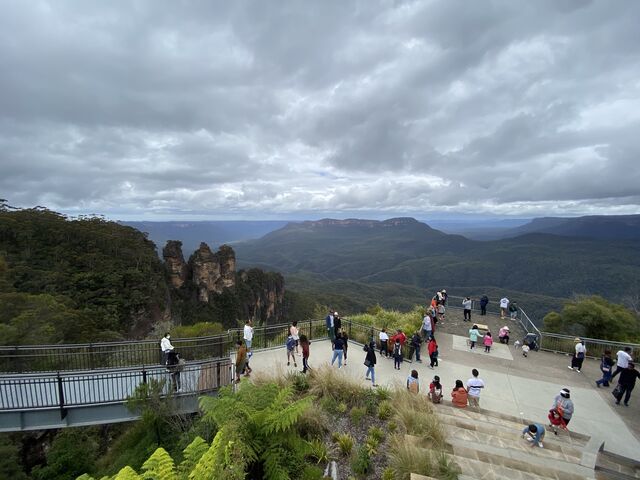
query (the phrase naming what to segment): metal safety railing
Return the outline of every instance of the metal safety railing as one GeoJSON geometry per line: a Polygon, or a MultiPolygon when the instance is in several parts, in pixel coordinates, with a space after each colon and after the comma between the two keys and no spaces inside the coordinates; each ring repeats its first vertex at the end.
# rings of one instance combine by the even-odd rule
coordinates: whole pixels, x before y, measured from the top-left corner
{"type": "Polygon", "coordinates": [[[104,405],[125,402],[134,395],[137,388],[143,384],[157,382],[163,397],[175,393],[181,395],[206,394],[217,390],[223,386],[231,384],[233,379],[232,364],[230,358],[221,358],[200,362],[188,363],[177,369],[169,370],[163,366],[130,368],[118,370],[96,370],[85,372],[61,372],[45,374],[7,375],[0,377],[0,411],[58,408],[63,412],[65,408],[95,405],[104,405]]]}

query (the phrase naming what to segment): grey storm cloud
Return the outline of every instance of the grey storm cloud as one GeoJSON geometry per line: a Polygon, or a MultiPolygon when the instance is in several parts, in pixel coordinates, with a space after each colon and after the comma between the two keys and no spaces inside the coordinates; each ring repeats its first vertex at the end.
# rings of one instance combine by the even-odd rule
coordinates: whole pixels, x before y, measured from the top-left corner
{"type": "Polygon", "coordinates": [[[452,0],[284,2],[143,1],[0,0],[0,196],[16,206],[44,205],[73,214],[95,212],[117,217],[234,216],[238,218],[277,215],[288,217],[375,211],[393,214],[418,214],[433,211],[529,215],[599,213],[640,213],[640,28],[640,3],[629,0],[614,3],[576,0],[466,2],[452,0]]]}

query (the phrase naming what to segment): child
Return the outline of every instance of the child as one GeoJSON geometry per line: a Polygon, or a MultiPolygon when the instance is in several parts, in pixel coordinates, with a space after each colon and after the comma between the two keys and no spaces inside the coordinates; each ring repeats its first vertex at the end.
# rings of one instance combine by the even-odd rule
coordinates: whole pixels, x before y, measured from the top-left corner
{"type": "Polygon", "coordinates": [[[400,370],[400,366],[403,360],[403,356],[401,344],[399,337],[395,341],[393,349],[394,367],[394,369],[400,370]]]}
{"type": "Polygon", "coordinates": [[[294,367],[297,367],[295,355],[294,351],[295,347],[296,344],[292,334],[290,332],[289,334],[286,341],[287,357],[287,366],[290,366],[290,359],[293,359],[294,365],[294,367]]]}
{"type": "Polygon", "coordinates": [[[432,370],[434,366],[438,366],[438,346],[434,336],[431,336],[431,337],[428,344],[428,351],[430,359],[430,367],[432,370]]]}
{"type": "Polygon", "coordinates": [[[299,353],[298,349],[299,343],[299,332],[297,326],[297,321],[293,321],[291,326],[290,327],[289,331],[295,342],[295,354],[298,355],[299,353]]]}
{"type": "Polygon", "coordinates": [[[456,380],[455,386],[452,392],[451,391],[452,403],[456,408],[466,408],[468,401],[468,393],[466,389],[465,389],[461,380],[456,380]]]}
{"type": "Polygon", "coordinates": [[[389,357],[388,343],[389,337],[387,333],[386,328],[383,328],[379,334],[380,346],[380,353],[381,357],[384,354],[388,359],[389,357]]]}
{"type": "Polygon", "coordinates": [[[611,350],[607,349],[604,353],[601,359],[600,368],[601,373],[602,371],[602,378],[595,382],[599,389],[602,385],[608,387],[610,382],[612,378],[612,368],[615,363],[612,358],[612,354],[611,350]]]}
{"type": "Polygon", "coordinates": [[[491,345],[492,347],[493,341],[492,336],[490,331],[487,331],[484,337],[483,336],[483,341],[485,348],[485,353],[490,353],[491,345]]]}
{"type": "Polygon", "coordinates": [[[245,372],[245,376],[249,376],[251,370],[248,366],[247,359],[247,348],[240,339],[236,343],[237,350],[236,355],[236,372],[235,370],[236,378],[235,380],[238,384],[240,381],[240,375],[245,372]]]}
{"type": "Polygon", "coordinates": [[[407,379],[407,389],[411,392],[417,394],[419,393],[419,386],[418,373],[416,370],[412,370],[410,375],[407,379]]]}
{"type": "Polygon", "coordinates": [[[479,331],[477,325],[474,324],[470,330],[469,331],[470,349],[474,348],[479,336],[479,331]]]}
{"type": "Polygon", "coordinates": [[[440,383],[440,378],[436,375],[433,379],[429,386],[429,391],[428,396],[432,403],[441,403],[442,395],[442,386],[440,383]]]}
{"type": "Polygon", "coordinates": [[[308,360],[310,351],[309,346],[310,346],[310,342],[307,337],[303,334],[301,334],[299,340],[300,346],[302,350],[302,356],[303,368],[302,373],[306,373],[310,369],[308,364],[308,360]]]}
{"type": "Polygon", "coordinates": [[[445,308],[444,304],[439,304],[437,308],[438,317],[439,321],[443,324],[445,319],[445,308]]]}
{"type": "Polygon", "coordinates": [[[522,350],[522,355],[527,358],[530,348],[527,344],[523,344],[521,348],[522,350]]]}
{"type": "Polygon", "coordinates": [[[542,440],[544,439],[545,433],[545,429],[543,425],[535,423],[537,424],[531,424],[524,428],[522,432],[522,438],[525,438],[526,434],[527,441],[531,442],[531,447],[537,446],[543,448],[542,440]]]}

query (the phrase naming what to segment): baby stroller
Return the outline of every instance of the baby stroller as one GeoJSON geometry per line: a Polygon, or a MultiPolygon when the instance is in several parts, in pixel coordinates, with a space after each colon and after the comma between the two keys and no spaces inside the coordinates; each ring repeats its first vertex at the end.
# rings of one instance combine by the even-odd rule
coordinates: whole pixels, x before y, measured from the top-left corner
{"type": "Polygon", "coordinates": [[[534,351],[538,351],[539,349],[538,338],[537,334],[533,333],[528,333],[524,338],[522,343],[525,345],[529,346],[530,349],[534,351]]]}
{"type": "Polygon", "coordinates": [[[185,360],[181,359],[178,353],[173,350],[167,353],[167,370],[170,374],[173,392],[181,392],[181,372],[184,368],[185,363],[186,364],[185,360]]]}

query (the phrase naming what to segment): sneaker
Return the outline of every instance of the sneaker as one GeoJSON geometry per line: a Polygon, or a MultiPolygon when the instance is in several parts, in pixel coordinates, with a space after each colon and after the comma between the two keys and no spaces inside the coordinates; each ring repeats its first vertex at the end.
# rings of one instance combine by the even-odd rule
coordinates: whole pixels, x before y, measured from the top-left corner
{"type": "Polygon", "coordinates": [[[544,447],[542,442],[538,442],[538,446],[541,448],[545,448],[544,447]]]}
{"type": "Polygon", "coordinates": [[[597,387],[600,388],[601,388],[601,386],[597,381],[595,382],[597,387]]]}
{"type": "Polygon", "coordinates": [[[569,366],[567,367],[571,370],[575,369],[573,367],[569,366]]]}
{"type": "Polygon", "coordinates": [[[624,406],[629,407],[629,404],[628,403],[624,403],[624,406]]]}
{"type": "Polygon", "coordinates": [[[372,387],[377,387],[380,385],[376,384],[372,384],[372,387]]]}
{"type": "Polygon", "coordinates": [[[369,381],[367,380],[369,380],[371,379],[367,376],[366,375],[365,380],[369,381]]]}
{"type": "Polygon", "coordinates": [[[297,363],[294,362],[294,367],[298,368],[297,367],[297,363]]]}
{"type": "Polygon", "coordinates": [[[620,401],[619,400],[615,402],[616,405],[620,405],[620,401]]]}
{"type": "Polygon", "coordinates": [[[290,366],[290,362],[288,360],[287,365],[288,366],[290,366]]]}

